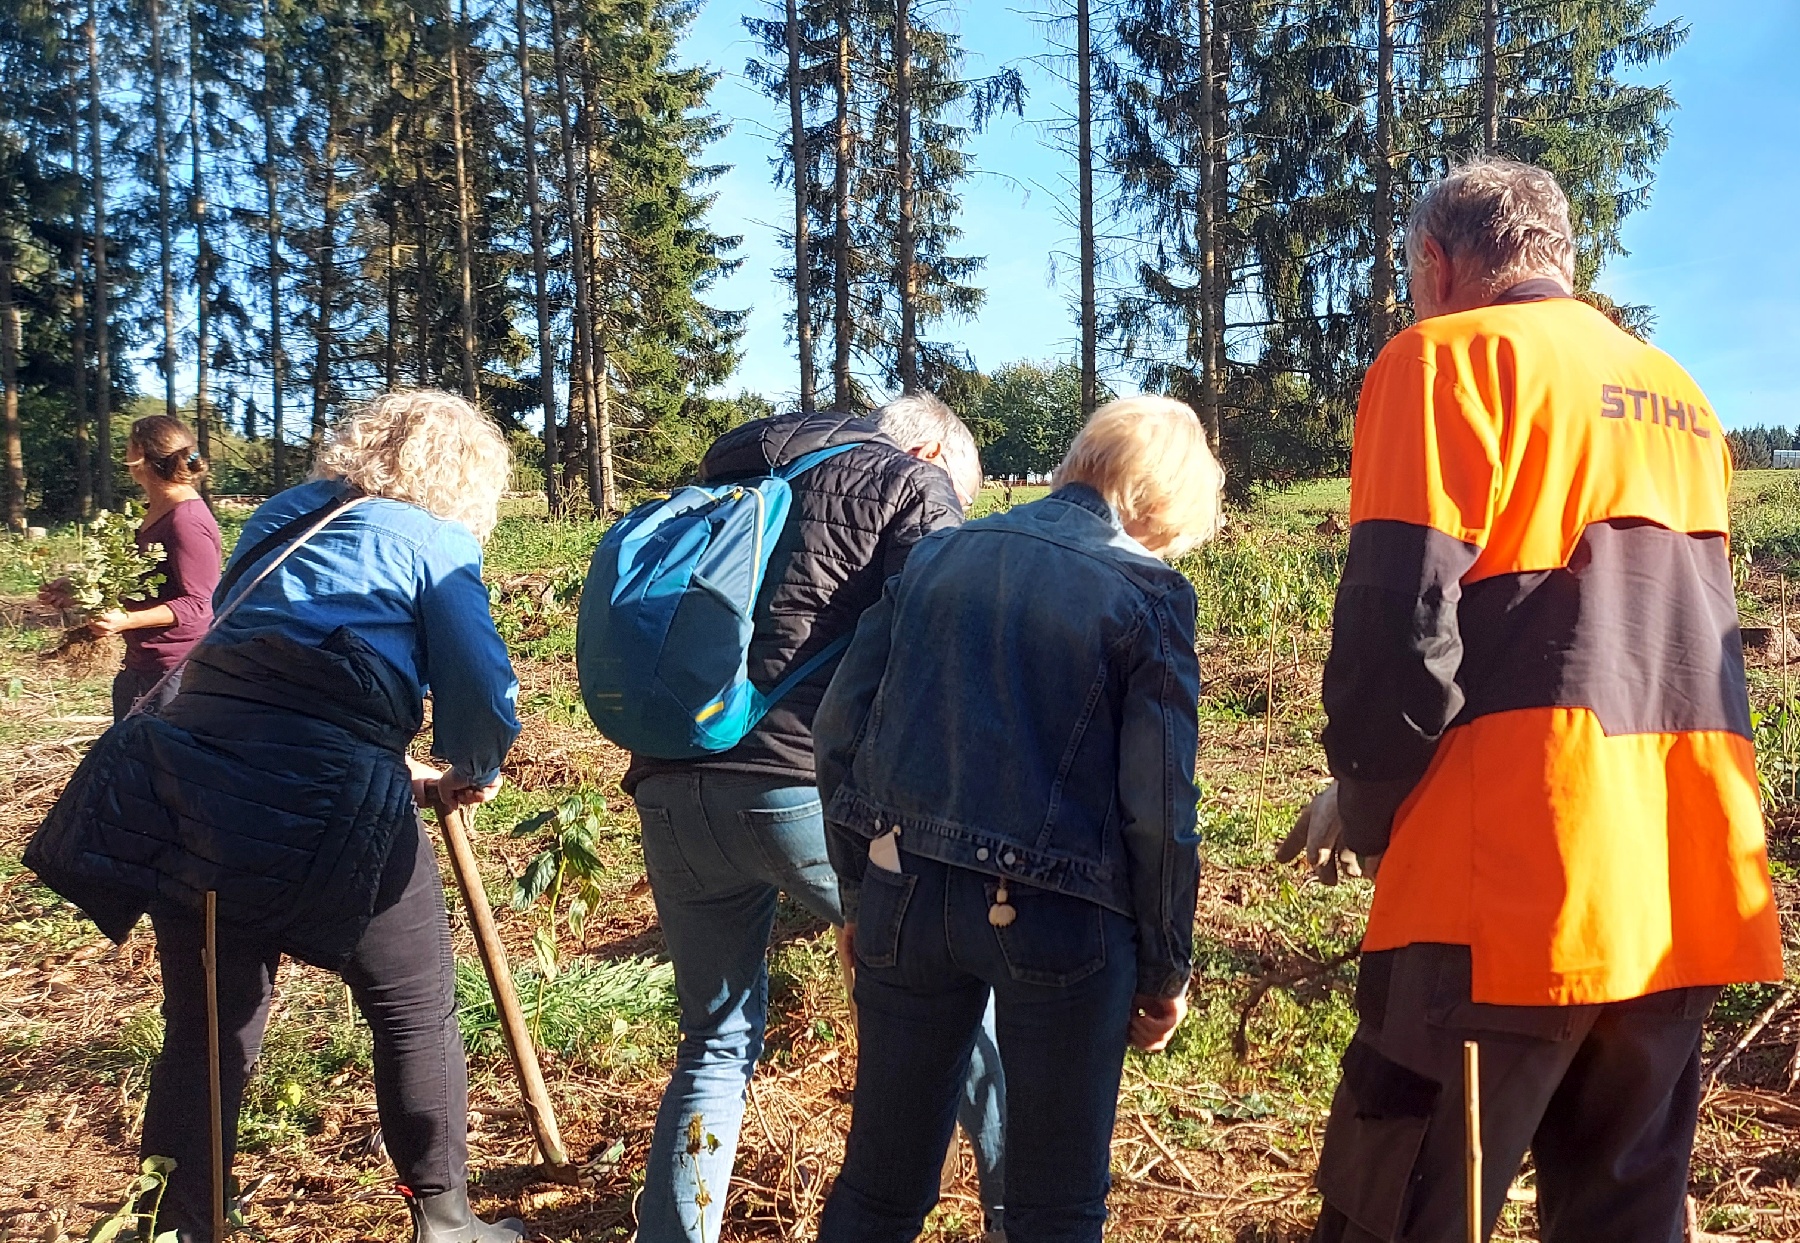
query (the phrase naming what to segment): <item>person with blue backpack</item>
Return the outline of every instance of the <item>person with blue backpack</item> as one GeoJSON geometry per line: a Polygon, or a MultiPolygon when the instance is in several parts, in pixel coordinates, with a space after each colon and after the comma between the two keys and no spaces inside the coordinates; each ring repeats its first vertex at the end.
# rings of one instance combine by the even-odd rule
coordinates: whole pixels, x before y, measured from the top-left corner
{"type": "MultiPolygon", "coordinates": [[[[576,654],[583,695],[598,728],[632,755],[622,786],[637,802],[647,872],[675,974],[681,1033],[674,1072],[659,1110],[637,1212],[640,1243],[714,1243],[721,1229],[747,1089],[762,1049],[768,1002],[767,949],[781,891],[818,918],[843,925],[837,877],[828,860],[813,760],[812,719],[857,622],[922,538],[960,523],[982,480],[974,438],[943,402],[912,394],[870,417],[797,413],[753,421],[723,435],[703,457],[699,482],[616,522],[597,549],[583,595],[576,654]]],[[[964,1093],[987,1201],[999,1211],[1000,1088],[996,1057],[987,1076],[964,1093]]]]}

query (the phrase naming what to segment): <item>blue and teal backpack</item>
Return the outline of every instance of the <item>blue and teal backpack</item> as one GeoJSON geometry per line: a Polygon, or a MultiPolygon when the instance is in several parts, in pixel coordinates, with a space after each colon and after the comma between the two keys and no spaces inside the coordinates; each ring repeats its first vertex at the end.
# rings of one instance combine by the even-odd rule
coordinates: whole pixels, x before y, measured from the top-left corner
{"type": "Polygon", "coordinates": [[[578,679],[587,710],[602,735],[633,753],[657,759],[690,759],[731,749],[781,698],[849,646],[848,634],[791,671],[765,694],[752,684],[746,671],[755,606],[791,504],[790,481],[826,460],[858,446],[859,442],[814,451],[763,478],[712,486],[691,486],[637,508],[609,528],[594,554],[581,597],[576,648],[578,679]]]}

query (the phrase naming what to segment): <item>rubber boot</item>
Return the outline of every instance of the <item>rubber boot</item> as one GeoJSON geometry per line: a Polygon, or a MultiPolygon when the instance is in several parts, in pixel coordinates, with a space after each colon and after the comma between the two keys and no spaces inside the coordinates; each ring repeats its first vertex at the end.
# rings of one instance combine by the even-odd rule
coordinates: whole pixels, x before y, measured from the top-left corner
{"type": "Polygon", "coordinates": [[[431,1196],[417,1196],[403,1190],[412,1220],[414,1243],[517,1243],[525,1237],[524,1223],[516,1218],[508,1218],[492,1224],[481,1222],[473,1213],[465,1190],[450,1191],[431,1196]]]}

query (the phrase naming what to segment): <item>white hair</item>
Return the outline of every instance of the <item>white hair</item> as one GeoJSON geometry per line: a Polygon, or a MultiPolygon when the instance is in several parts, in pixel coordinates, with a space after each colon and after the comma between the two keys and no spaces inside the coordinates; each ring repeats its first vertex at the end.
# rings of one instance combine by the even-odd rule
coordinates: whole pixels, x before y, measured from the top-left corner
{"type": "Polygon", "coordinates": [[[1425,238],[1433,238],[1451,259],[1472,259],[1484,274],[1484,283],[1495,292],[1534,276],[1557,275],[1573,286],[1577,250],[1567,197],[1552,174],[1534,165],[1483,157],[1455,168],[1428,188],[1413,207],[1405,233],[1408,262],[1416,273],[1423,257],[1425,238]]]}
{"type": "Polygon", "coordinates": [[[883,433],[903,450],[910,452],[933,443],[941,445],[946,463],[954,463],[967,468],[979,484],[980,465],[978,447],[971,431],[942,400],[931,394],[917,393],[900,397],[879,408],[872,417],[883,433]]]}
{"type": "Polygon", "coordinates": [[[344,479],[366,494],[414,503],[439,518],[460,522],[484,543],[496,524],[498,503],[510,473],[510,451],[495,425],[462,397],[433,389],[388,392],[373,399],[333,428],[314,459],[313,479],[344,479]]]}

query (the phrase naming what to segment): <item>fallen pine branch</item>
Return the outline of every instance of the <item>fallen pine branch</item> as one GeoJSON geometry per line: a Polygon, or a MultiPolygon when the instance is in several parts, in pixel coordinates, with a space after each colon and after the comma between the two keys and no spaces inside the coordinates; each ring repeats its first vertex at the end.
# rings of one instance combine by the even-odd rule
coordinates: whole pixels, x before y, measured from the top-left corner
{"type": "Polygon", "coordinates": [[[1359,947],[1336,955],[1322,962],[1309,961],[1305,965],[1281,973],[1263,976],[1252,986],[1249,996],[1240,1011],[1239,1020],[1233,1039],[1233,1053],[1241,1062],[1248,1054],[1248,1024],[1256,1008],[1267,993],[1277,987],[1292,989],[1296,985],[1326,977],[1360,957],[1361,951],[1359,947]]]}
{"type": "Polygon", "coordinates": [[[1719,1058],[1707,1073],[1705,1081],[1709,1088],[1716,1083],[1720,1075],[1761,1033],[1775,1017],[1793,1001],[1796,994],[1793,986],[1785,986],[1774,999],[1745,1030],[1731,1048],[1719,1058]]]}

